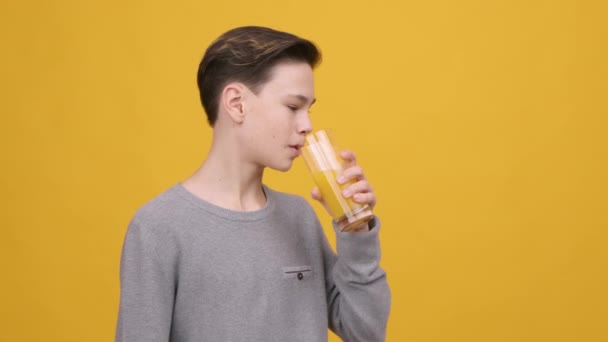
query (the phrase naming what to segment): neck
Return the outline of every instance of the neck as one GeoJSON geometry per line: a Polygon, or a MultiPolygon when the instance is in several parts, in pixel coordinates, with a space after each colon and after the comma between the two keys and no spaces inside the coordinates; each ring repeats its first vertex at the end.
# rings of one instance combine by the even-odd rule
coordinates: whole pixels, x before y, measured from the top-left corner
{"type": "Polygon", "coordinates": [[[251,211],[258,210],[264,207],[266,203],[266,198],[262,188],[263,167],[249,163],[241,156],[237,148],[224,142],[217,141],[214,137],[210,151],[202,166],[190,177],[182,183],[185,188],[196,196],[212,204],[228,209],[240,211],[251,211]]]}

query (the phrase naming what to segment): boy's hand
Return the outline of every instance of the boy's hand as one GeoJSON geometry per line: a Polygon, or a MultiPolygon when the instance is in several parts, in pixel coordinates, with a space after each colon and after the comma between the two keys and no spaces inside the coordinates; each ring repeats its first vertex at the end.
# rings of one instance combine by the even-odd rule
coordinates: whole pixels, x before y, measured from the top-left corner
{"type": "MultiPolygon", "coordinates": [[[[363,204],[368,204],[372,211],[376,203],[376,197],[370,184],[366,178],[361,167],[356,164],[356,156],[351,150],[345,150],[340,153],[340,157],[345,161],[345,168],[341,175],[338,176],[337,180],[339,184],[352,183],[344,188],[342,194],[346,198],[351,198],[356,202],[363,204]]],[[[329,212],[326,204],[323,199],[318,187],[314,187],[311,193],[312,198],[320,202],[325,208],[329,212]]]]}

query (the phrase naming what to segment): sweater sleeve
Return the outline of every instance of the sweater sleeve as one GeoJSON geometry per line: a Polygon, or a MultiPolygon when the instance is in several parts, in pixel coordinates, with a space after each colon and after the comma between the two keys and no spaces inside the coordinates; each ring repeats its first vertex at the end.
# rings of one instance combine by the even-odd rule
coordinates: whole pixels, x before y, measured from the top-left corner
{"type": "Polygon", "coordinates": [[[337,257],[333,252],[324,235],[323,236],[326,277],[326,287],[328,304],[329,328],[346,342],[363,341],[367,342],[384,341],[390,308],[391,297],[385,273],[379,266],[380,256],[380,247],[378,233],[380,226],[378,218],[374,218],[370,223],[371,230],[367,232],[352,233],[348,232],[341,232],[334,226],[337,236],[337,257]]]}
{"type": "Polygon", "coordinates": [[[147,235],[150,233],[134,222],[130,223],[123,246],[120,269],[120,301],[116,335],[116,342],[134,342],[141,341],[151,342],[161,341],[165,342],[169,340],[175,290],[174,272],[172,259],[157,246],[157,239],[147,235]]]}

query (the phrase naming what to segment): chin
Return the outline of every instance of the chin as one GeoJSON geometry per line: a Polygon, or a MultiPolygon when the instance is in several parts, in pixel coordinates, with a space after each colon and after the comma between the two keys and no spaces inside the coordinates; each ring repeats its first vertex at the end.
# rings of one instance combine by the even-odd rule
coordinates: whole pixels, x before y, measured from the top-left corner
{"type": "Polygon", "coordinates": [[[282,172],[285,172],[290,170],[293,164],[293,161],[289,161],[288,163],[273,163],[266,166],[274,170],[282,172]]]}

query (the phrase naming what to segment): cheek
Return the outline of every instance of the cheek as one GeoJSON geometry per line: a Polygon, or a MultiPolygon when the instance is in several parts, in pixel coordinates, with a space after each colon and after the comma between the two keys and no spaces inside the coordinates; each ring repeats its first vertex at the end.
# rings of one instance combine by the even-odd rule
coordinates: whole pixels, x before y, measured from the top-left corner
{"type": "Polygon", "coordinates": [[[257,117],[258,121],[256,121],[254,130],[256,135],[260,138],[260,141],[266,141],[274,144],[283,140],[285,140],[291,130],[291,125],[293,124],[292,119],[289,115],[293,113],[286,112],[283,108],[271,108],[265,107],[265,110],[258,111],[259,115],[257,117]]]}

